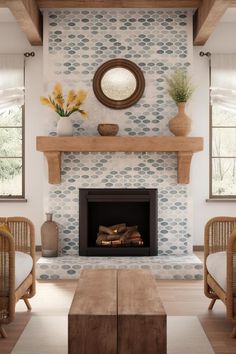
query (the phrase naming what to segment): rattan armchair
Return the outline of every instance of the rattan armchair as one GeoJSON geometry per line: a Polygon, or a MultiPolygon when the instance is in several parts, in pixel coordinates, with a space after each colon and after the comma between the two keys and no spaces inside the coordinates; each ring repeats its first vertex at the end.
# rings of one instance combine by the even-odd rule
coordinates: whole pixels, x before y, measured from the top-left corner
{"type": "MultiPolygon", "coordinates": [[[[205,229],[204,259],[204,291],[206,296],[212,299],[208,309],[211,311],[217,299],[222,300],[226,307],[227,318],[233,322],[234,326],[232,333],[232,337],[236,338],[236,230],[234,229],[236,226],[236,217],[226,217],[220,216],[212,219],[206,224],[205,229]],[[206,263],[207,263],[207,257],[212,253],[226,251],[226,260],[225,264],[226,278],[226,285],[224,290],[215,279],[209,274],[206,263]]],[[[222,265],[218,264],[220,268],[222,265]]]]}
{"type": "Polygon", "coordinates": [[[23,217],[12,217],[6,218],[0,217],[0,223],[6,223],[12,233],[5,231],[0,231],[0,335],[5,338],[7,336],[5,331],[1,325],[7,324],[13,320],[15,315],[15,307],[16,303],[19,299],[23,299],[28,309],[31,309],[28,299],[35,295],[35,236],[34,227],[31,221],[23,217]],[[17,288],[15,288],[15,251],[17,251],[29,254],[32,258],[33,262],[33,266],[31,272],[17,288]]]}

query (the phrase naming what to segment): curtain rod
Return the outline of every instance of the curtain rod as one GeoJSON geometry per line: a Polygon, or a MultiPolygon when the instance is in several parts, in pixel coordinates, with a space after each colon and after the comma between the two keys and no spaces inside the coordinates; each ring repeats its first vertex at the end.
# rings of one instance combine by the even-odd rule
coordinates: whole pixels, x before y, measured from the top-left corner
{"type": "Polygon", "coordinates": [[[23,55],[25,57],[33,57],[35,56],[35,52],[31,51],[33,52],[18,53],[0,53],[0,57],[2,54],[3,56],[6,55],[23,55]]]}
{"type": "Polygon", "coordinates": [[[34,57],[35,56],[35,52],[31,51],[33,52],[26,52],[25,51],[24,56],[28,58],[29,57],[34,57]]]}
{"type": "Polygon", "coordinates": [[[201,51],[200,53],[199,51],[199,56],[203,57],[204,56],[211,57],[211,53],[209,52],[205,52],[201,51]]]}

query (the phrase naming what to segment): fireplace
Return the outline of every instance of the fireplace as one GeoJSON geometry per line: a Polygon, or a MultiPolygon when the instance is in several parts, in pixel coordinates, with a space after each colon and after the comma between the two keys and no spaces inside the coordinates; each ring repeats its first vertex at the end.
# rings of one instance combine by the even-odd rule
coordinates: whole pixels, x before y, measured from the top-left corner
{"type": "Polygon", "coordinates": [[[80,189],[79,194],[79,254],[82,256],[152,256],[157,255],[157,217],[156,213],[157,197],[157,189],[80,189]]]}

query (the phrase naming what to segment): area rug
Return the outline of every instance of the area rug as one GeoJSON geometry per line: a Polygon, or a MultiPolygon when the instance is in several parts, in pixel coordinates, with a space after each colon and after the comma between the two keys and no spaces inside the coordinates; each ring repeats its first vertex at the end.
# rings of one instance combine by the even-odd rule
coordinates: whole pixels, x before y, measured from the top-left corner
{"type": "MultiPolygon", "coordinates": [[[[33,316],[30,320],[16,345],[11,353],[14,354],[51,354],[55,353],[60,354],[68,354],[67,343],[67,316],[33,316]]],[[[168,316],[167,323],[167,354],[215,354],[207,338],[197,317],[193,316],[168,316]]]]}

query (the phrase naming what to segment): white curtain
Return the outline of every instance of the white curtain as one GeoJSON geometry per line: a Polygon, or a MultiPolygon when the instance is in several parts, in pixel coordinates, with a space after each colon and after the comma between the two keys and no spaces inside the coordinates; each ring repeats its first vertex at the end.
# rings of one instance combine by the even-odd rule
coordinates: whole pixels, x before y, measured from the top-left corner
{"type": "Polygon", "coordinates": [[[211,103],[219,105],[226,109],[232,110],[236,110],[236,54],[212,54],[211,57],[211,103]]]}
{"type": "Polygon", "coordinates": [[[9,55],[0,55],[0,110],[8,109],[15,106],[22,106],[24,103],[24,55],[19,55],[11,54],[9,55]]]}

